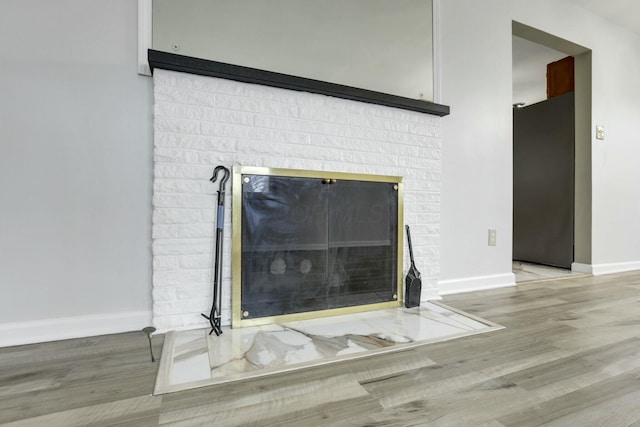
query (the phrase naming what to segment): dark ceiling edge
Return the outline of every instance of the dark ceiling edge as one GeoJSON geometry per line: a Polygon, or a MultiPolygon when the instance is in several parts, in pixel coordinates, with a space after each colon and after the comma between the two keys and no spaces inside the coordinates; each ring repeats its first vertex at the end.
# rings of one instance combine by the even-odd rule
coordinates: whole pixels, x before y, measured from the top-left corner
{"type": "Polygon", "coordinates": [[[156,68],[199,75],[229,79],[241,82],[257,84],[293,90],[302,91],[392,107],[430,114],[442,117],[450,113],[449,106],[363,89],[295,76],[197,58],[149,49],[148,54],[148,61],[152,72],[156,68]]]}

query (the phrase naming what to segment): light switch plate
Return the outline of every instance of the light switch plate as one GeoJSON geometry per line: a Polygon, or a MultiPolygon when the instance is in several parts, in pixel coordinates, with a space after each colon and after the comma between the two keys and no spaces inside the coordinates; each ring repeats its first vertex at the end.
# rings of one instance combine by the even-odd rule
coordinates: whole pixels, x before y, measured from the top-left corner
{"type": "Polygon", "coordinates": [[[491,246],[496,246],[496,230],[494,229],[489,229],[488,232],[488,245],[491,246]]]}
{"type": "Polygon", "coordinates": [[[605,138],[605,132],[604,127],[600,125],[596,125],[596,138],[600,140],[604,140],[605,138]]]}

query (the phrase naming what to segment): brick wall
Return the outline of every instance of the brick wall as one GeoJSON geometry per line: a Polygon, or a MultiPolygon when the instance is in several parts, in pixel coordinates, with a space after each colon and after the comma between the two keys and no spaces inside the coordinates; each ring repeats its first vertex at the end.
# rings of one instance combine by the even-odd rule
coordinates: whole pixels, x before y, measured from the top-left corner
{"type": "MultiPolygon", "coordinates": [[[[411,226],[416,263],[423,276],[423,300],[438,297],[440,210],[440,118],[431,115],[313,94],[155,69],[154,75],[155,116],[154,125],[153,276],[153,307],[154,325],[161,331],[196,327],[208,325],[199,313],[208,313],[211,305],[216,193],[219,183],[209,183],[214,166],[224,165],[230,168],[234,165],[274,167],[399,176],[404,177],[405,201],[405,223],[411,226]]],[[[223,324],[230,323],[231,205],[231,184],[227,185],[223,283],[223,324]]],[[[405,240],[405,272],[409,264],[405,240]]]]}

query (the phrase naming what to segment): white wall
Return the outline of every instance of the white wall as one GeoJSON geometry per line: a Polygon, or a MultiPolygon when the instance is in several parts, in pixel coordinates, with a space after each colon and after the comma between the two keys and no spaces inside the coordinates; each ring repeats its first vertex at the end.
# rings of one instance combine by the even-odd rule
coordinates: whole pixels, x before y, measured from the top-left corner
{"type": "Polygon", "coordinates": [[[441,293],[514,284],[514,277],[511,271],[511,215],[512,203],[511,152],[512,107],[511,68],[511,22],[509,18],[510,2],[491,0],[482,2],[448,0],[441,2],[441,80],[442,102],[451,106],[451,115],[443,118],[443,183],[442,188],[441,293]],[[489,228],[497,230],[497,246],[491,247],[487,244],[489,228]]]}
{"type": "Polygon", "coordinates": [[[592,131],[593,184],[592,269],[596,274],[640,268],[640,220],[640,169],[636,167],[640,151],[636,135],[640,110],[635,94],[640,94],[640,37],[617,27],[583,9],[555,0],[528,1],[524,0],[448,0],[441,3],[441,68],[442,102],[452,106],[452,114],[443,120],[443,158],[441,274],[440,288],[442,293],[507,285],[511,274],[512,207],[512,134],[511,103],[512,99],[511,24],[514,20],[592,49],[593,69],[593,91],[592,112],[593,122],[604,125],[608,132],[606,141],[596,140],[592,131]],[[498,244],[495,248],[487,246],[488,228],[497,228],[498,244]]]}
{"type": "Polygon", "coordinates": [[[137,329],[150,323],[151,262],[150,245],[151,222],[152,80],[136,75],[137,4],[130,0],[57,0],[3,0],[0,17],[0,97],[0,311],[0,346],[6,345],[137,329]]]}

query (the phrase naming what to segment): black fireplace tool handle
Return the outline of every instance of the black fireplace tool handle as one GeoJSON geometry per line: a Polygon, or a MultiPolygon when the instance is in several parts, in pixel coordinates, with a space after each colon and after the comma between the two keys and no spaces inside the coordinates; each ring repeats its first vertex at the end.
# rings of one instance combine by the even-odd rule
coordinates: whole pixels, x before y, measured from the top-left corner
{"type": "Polygon", "coordinates": [[[218,166],[214,169],[212,178],[210,180],[213,184],[218,178],[219,171],[223,171],[223,176],[220,181],[219,190],[217,193],[217,207],[216,230],[215,262],[214,267],[213,290],[213,300],[211,310],[209,316],[202,314],[202,316],[208,320],[212,328],[209,335],[215,332],[217,336],[222,335],[221,324],[221,293],[222,271],[223,238],[224,220],[224,207],[225,187],[230,175],[229,169],[223,166],[218,166]]]}
{"type": "Polygon", "coordinates": [[[420,305],[421,293],[421,273],[416,269],[413,253],[412,244],[409,225],[406,225],[406,229],[411,265],[405,279],[405,299],[404,303],[407,308],[415,307],[420,305]]]}

